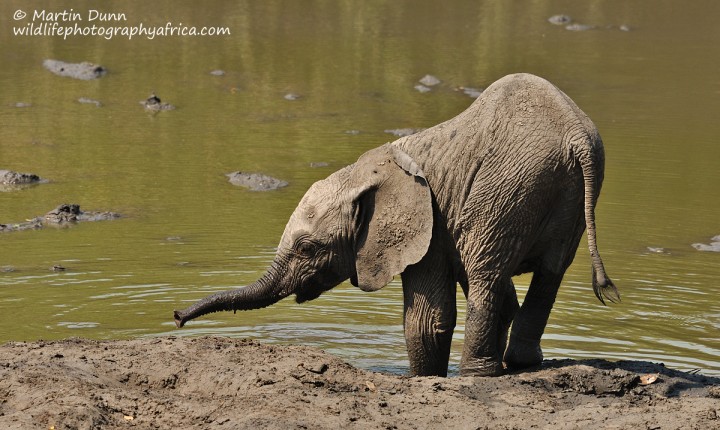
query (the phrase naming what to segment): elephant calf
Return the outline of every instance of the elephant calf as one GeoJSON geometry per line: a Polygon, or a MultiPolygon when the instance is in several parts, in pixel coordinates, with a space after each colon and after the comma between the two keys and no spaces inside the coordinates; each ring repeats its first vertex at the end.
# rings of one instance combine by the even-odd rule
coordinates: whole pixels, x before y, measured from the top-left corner
{"type": "Polygon", "coordinates": [[[461,365],[461,375],[500,375],[505,361],[508,367],[521,368],[542,362],[540,342],[563,275],[573,259],[583,232],[587,228],[594,293],[602,303],[619,300],[618,291],[606,274],[597,249],[594,210],[603,179],[604,153],[601,139],[593,123],[566,94],[545,80],[529,74],[514,74],[496,81],[464,112],[442,124],[366,152],[357,161],[311,186],[289,219],[270,269],[256,282],[243,288],[214,294],[173,315],[179,328],[189,320],[211,312],[263,308],[295,293],[297,303],[308,302],[347,279],[364,291],[376,291],[390,282],[395,275],[401,274],[404,297],[404,329],[412,375],[446,375],[456,316],[456,285],[460,284],[467,299],[467,321],[461,365]],[[520,308],[511,276],[534,272],[527,294],[520,308]]]}

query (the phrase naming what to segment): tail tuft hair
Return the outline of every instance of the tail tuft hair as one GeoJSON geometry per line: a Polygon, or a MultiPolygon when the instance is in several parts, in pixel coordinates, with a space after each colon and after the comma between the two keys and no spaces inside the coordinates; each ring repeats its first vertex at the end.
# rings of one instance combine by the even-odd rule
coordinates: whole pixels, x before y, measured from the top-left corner
{"type": "Polygon", "coordinates": [[[612,281],[605,275],[599,276],[593,267],[593,281],[592,279],[593,290],[596,296],[603,305],[607,305],[605,301],[606,299],[613,303],[620,303],[621,300],[619,291],[612,281]]]}

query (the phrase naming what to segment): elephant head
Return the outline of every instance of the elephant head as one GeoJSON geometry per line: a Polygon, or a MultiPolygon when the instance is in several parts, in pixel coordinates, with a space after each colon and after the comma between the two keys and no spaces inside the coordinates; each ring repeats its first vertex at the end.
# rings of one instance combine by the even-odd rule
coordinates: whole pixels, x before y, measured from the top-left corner
{"type": "Polygon", "coordinates": [[[357,162],[312,185],[291,216],[283,233],[275,258],[267,272],[253,284],[233,290],[213,294],[185,309],[174,313],[175,324],[180,328],[188,321],[211,312],[258,309],[268,306],[294,293],[298,303],[314,299],[347,279],[364,291],[374,291],[383,287],[408,266],[419,262],[428,250],[432,234],[433,214],[431,193],[423,173],[410,156],[388,143],[362,155],[357,162]]]}

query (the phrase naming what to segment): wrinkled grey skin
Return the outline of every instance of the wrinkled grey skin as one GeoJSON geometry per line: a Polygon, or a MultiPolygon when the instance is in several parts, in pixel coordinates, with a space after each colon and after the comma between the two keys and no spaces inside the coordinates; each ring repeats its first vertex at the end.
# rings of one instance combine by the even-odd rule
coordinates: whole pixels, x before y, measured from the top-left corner
{"type": "Polygon", "coordinates": [[[264,277],[245,288],[214,294],[173,315],[178,327],[201,315],[222,310],[246,310],[264,307],[295,293],[298,303],[313,299],[347,279],[364,291],[375,291],[386,285],[396,275],[401,274],[404,294],[404,328],[412,375],[446,375],[451,341],[456,321],[455,290],[459,282],[467,298],[467,320],[461,368],[462,375],[500,375],[505,361],[509,367],[519,368],[541,363],[540,341],[562,278],[573,258],[586,225],[591,256],[593,288],[598,299],[620,300],[617,290],[606,274],[595,241],[594,209],[603,178],[604,154],[601,139],[593,123],[565,94],[543,79],[525,73],[505,77],[489,87],[466,111],[445,123],[366,152],[355,163],[314,184],[304,196],[286,226],[274,261],[264,277]],[[511,276],[534,272],[523,306],[519,307],[511,276]]]}

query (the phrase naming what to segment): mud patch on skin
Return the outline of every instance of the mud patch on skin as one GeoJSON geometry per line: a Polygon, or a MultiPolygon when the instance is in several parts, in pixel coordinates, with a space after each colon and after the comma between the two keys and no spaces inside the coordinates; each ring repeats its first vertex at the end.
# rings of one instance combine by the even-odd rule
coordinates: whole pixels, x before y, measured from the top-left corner
{"type": "Polygon", "coordinates": [[[358,369],[329,354],[308,347],[268,345],[248,340],[213,338],[160,338],[103,342],[78,339],[56,342],[10,343],[0,346],[0,397],[2,401],[1,423],[13,428],[123,428],[130,423],[139,428],[215,428],[308,428],[319,429],[352,428],[577,428],[591,423],[596,428],[718,428],[717,379],[673,371],[652,363],[561,360],[545,362],[542,370],[493,378],[469,378],[406,377],[358,369]],[[661,380],[646,387],[626,383],[637,375],[652,369],[660,370],[661,380]],[[611,387],[609,391],[599,395],[600,387],[611,387]]]}
{"type": "Polygon", "coordinates": [[[288,186],[288,182],[260,173],[252,173],[237,171],[227,174],[226,175],[230,183],[234,185],[243,187],[253,191],[270,191],[288,186]]]}

